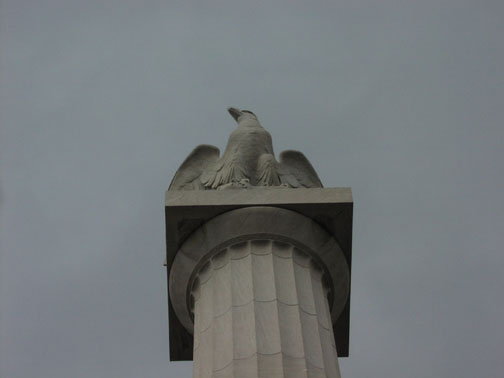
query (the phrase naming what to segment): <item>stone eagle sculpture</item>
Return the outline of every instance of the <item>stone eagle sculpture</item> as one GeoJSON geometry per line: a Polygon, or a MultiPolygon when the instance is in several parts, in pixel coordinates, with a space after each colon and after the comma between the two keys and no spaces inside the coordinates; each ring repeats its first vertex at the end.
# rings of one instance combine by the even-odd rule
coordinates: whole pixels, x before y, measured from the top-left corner
{"type": "Polygon", "coordinates": [[[229,107],[228,111],[237,123],[237,127],[230,136],[224,153],[221,158],[219,148],[209,145],[198,145],[182,164],[176,173],[170,185],[169,190],[197,190],[266,187],[280,187],[297,188],[301,187],[314,188],[321,188],[322,184],[311,164],[302,152],[290,150],[284,151],[280,154],[280,161],[276,160],[274,155],[271,135],[260,124],[255,114],[250,111],[229,107]]]}

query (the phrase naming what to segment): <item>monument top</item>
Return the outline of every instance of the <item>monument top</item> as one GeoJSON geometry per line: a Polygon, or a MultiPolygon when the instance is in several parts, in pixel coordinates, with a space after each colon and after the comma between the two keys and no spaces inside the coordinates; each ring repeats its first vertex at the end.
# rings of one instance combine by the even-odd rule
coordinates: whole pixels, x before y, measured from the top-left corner
{"type": "Polygon", "coordinates": [[[261,125],[256,115],[250,111],[229,107],[228,111],[237,123],[237,127],[230,136],[224,153],[221,158],[219,148],[209,145],[198,145],[181,165],[171,182],[170,190],[234,189],[255,187],[320,188],[322,184],[311,164],[301,152],[291,150],[283,151],[280,155],[280,161],[276,160],[274,155],[271,136],[261,125]]]}
{"type": "MultiPolygon", "coordinates": [[[[258,330],[256,357],[265,353],[270,357],[279,353],[269,351],[274,342],[262,336],[272,327],[284,335],[282,344],[306,348],[318,359],[322,358],[334,367],[332,353],[341,357],[348,356],[353,199],[350,188],[324,188],[317,174],[308,160],[301,152],[290,150],[281,152],[278,162],[274,154],[271,135],[262,127],[256,115],[250,111],[230,107],[228,111],[237,123],[237,127],[231,134],[222,157],[218,148],[210,145],[200,145],[188,156],[177,171],[166,194],[165,202],[166,230],[166,263],[169,287],[170,360],[191,360],[195,350],[195,372],[199,371],[200,362],[206,373],[226,368],[220,359],[221,353],[214,354],[208,344],[214,336],[228,338],[221,345],[216,338],[211,343],[229,347],[234,345],[233,337],[241,338],[235,349],[227,349],[232,363],[245,363],[234,355],[249,345],[246,341],[258,330]],[[249,266],[255,277],[245,285],[241,279],[221,275],[221,265],[215,265],[216,279],[212,293],[200,294],[199,283],[208,291],[207,280],[203,279],[205,268],[220,256],[236,255],[236,262],[225,266],[241,269],[249,266]],[[243,299],[251,287],[253,296],[247,303],[254,303],[256,323],[245,322],[240,316],[244,307],[222,302],[230,298],[243,299]],[[298,311],[305,320],[289,322],[295,318],[274,316],[270,310],[262,310],[263,306],[281,307],[287,304],[284,294],[293,296],[288,303],[289,313],[298,311]],[[237,330],[219,331],[223,316],[236,312],[237,330]],[[309,333],[295,343],[290,343],[291,336],[302,329],[309,333]],[[264,282],[272,283],[272,278],[278,279],[278,289],[261,290],[264,282]],[[296,274],[300,289],[288,283],[290,273],[296,274]],[[317,354],[308,347],[314,343],[326,346],[317,354]],[[257,268],[260,261],[273,258],[277,261],[257,268]],[[262,292],[278,296],[265,301],[262,292]],[[320,305],[316,311],[309,304],[316,299],[320,305]],[[295,260],[300,256],[305,256],[307,264],[295,260]],[[217,359],[215,364],[205,360],[213,356],[217,359]],[[271,245],[271,253],[266,253],[264,245],[271,245]],[[219,286],[224,280],[226,284],[227,291],[219,286]],[[215,322],[215,331],[206,321],[215,322]],[[320,326],[326,331],[312,332],[320,326]],[[223,292],[231,295],[218,299],[223,292]],[[273,275],[266,274],[278,268],[273,275]],[[287,323],[293,328],[285,330],[287,323]],[[264,323],[262,318],[272,320],[264,323]],[[289,252],[281,252],[290,247],[289,252]]],[[[325,368],[321,361],[303,357],[296,352],[295,357],[320,369],[325,368]]]]}

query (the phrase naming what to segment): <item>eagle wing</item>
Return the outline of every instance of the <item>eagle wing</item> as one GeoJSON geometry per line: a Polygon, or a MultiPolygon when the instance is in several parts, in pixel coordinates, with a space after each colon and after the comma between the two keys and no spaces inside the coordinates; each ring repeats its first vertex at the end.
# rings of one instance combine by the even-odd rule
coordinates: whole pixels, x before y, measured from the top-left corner
{"type": "Polygon", "coordinates": [[[304,187],[311,188],[322,188],[323,186],[316,172],[304,154],[298,151],[290,150],[281,152],[280,156],[280,160],[278,168],[278,171],[280,178],[282,184],[286,184],[294,188],[304,187]]]}
{"type": "Polygon", "coordinates": [[[205,189],[199,179],[204,172],[218,161],[220,153],[220,151],[217,147],[209,145],[198,145],[185,160],[177,171],[170,185],[169,190],[192,190],[205,189]]]}

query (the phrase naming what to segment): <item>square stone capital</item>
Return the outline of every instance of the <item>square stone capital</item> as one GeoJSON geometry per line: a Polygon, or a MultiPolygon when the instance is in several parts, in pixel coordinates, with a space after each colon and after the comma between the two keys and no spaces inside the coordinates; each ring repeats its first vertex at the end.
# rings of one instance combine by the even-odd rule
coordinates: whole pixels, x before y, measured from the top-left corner
{"type": "MultiPolygon", "coordinates": [[[[165,199],[166,241],[166,259],[165,263],[168,276],[175,256],[180,246],[190,234],[207,221],[223,213],[239,208],[259,206],[269,206],[283,208],[297,212],[312,219],[328,231],[338,243],[344,254],[351,272],[352,221],[353,211],[353,200],[350,188],[300,188],[296,189],[280,188],[257,188],[251,189],[188,191],[167,191],[165,199]]],[[[179,322],[175,314],[169,298],[170,356],[170,361],[192,360],[192,337],[179,322]]],[[[349,322],[350,300],[349,300],[333,328],[339,357],[348,357],[349,335],[349,322]]]]}

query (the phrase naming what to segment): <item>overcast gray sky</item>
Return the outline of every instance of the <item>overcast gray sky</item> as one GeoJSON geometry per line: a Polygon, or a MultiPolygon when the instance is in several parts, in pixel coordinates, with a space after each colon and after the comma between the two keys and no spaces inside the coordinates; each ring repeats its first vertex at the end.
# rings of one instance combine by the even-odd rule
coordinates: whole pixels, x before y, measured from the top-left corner
{"type": "Polygon", "coordinates": [[[163,267],[164,241],[163,195],[177,167],[197,144],[206,143],[223,148],[235,124],[225,109],[230,105],[253,110],[273,136],[276,153],[290,148],[302,150],[311,161],[326,187],[351,186],[355,199],[350,357],[340,360],[343,378],[503,377],[504,365],[504,122],[504,1],[430,0],[259,1],[3,0],[0,6],[0,196],[0,377],[5,378],[86,378],[191,377],[191,362],[169,362],[166,275],[163,267]]]}

